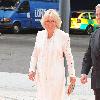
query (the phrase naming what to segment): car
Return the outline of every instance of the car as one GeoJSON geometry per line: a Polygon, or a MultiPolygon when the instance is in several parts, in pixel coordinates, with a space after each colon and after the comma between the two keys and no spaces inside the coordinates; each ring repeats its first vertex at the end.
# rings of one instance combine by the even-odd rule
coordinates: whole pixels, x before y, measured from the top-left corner
{"type": "Polygon", "coordinates": [[[75,31],[80,31],[86,33],[86,34],[90,34],[97,29],[99,25],[98,25],[96,20],[95,11],[72,11],[71,15],[70,24],[70,30],[75,30],[72,32],[74,32],[78,33],[75,31]]]}
{"type": "Polygon", "coordinates": [[[16,2],[13,0],[1,0],[0,3],[0,32],[7,32],[11,31],[11,32],[16,34],[21,32],[24,29],[38,29],[38,30],[43,28],[40,22],[40,20],[45,11],[49,9],[56,9],[58,12],[59,8],[59,2],[56,1],[58,0],[18,0],[18,2],[16,2]],[[48,5],[49,2],[49,7],[48,5]]]}

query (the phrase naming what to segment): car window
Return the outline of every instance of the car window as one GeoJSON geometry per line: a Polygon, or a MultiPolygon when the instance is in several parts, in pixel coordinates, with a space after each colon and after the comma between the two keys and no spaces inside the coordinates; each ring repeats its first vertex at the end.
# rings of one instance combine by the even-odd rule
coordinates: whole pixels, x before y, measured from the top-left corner
{"type": "Polygon", "coordinates": [[[89,17],[88,13],[87,13],[83,14],[84,15],[80,18],[89,19],[89,17]]]}
{"type": "Polygon", "coordinates": [[[96,17],[95,13],[90,13],[91,19],[95,19],[96,17]]]}
{"type": "Polygon", "coordinates": [[[78,17],[81,13],[76,12],[72,12],[71,17],[74,18],[78,18],[78,17]]]}
{"type": "Polygon", "coordinates": [[[48,2],[59,2],[59,0],[31,0],[33,1],[37,1],[48,2]]]}
{"type": "Polygon", "coordinates": [[[21,12],[28,12],[30,8],[29,6],[29,2],[27,1],[25,1],[20,5],[19,10],[21,12]]]}

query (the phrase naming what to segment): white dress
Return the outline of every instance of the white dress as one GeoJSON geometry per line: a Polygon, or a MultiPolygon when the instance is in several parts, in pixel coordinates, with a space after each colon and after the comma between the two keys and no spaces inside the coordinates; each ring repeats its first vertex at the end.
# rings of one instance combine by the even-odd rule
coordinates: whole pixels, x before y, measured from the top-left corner
{"type": "Polygon", "coordinates": [[[68,33],[66,33],[58,29],[56,29],[53,35],[50,39],[47,39],[47,32],[46,30],[40,31],[38,33],[36,39],[35,47],[34,48],[31,58],[29,71],[36,71],[36,80],[35,80],[37,84],[37,100],[64,100],[65,90],[65,72],[64,61],[63,54],[64,52],[67,61],[69,76],[75,76],[74,64],[73,57],[71,52],[70,43],[70,39],[68,33]]]}

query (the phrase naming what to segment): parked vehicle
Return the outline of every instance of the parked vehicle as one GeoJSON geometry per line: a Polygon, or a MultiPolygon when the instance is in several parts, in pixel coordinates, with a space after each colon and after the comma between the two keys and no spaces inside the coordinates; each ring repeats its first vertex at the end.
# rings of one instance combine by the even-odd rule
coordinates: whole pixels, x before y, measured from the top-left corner
{"type": "Polygon", "coordinates": [[[73,11],[71,14],[71,20],[70,29],[76,31],[85,31],[85,33],[90,34],[92,33],[90,32],[92,32],[98,28],[98,23],[97,25],[95,13],[94,11],[73,11]]]}
{"type": "Polygon", "coordinates": [[[2,0],[0,3],[0,29],[1,33],[3,31],[10,30],[14,32],[14,33],[18,33],[22,30],[20,29],[33,28],[40,28],[42,27],[40,23],[40,19],[43,14],[46,10],[52,8],[50,9],[54,9],[58,10],[59,7],[58,0],[20,0],[20,2],[14,2],[13,0],[9,1],[10,0],[6,1],[8,0],[2,0]],[[49,2],[49,6],[48,4],[49,2]]]}
{"type": "MultiPolygon", "coordinates": [[[[9,30],[13,32],[14,33],[18,33],[23,29],[41,29],[42,27],[40,23],[41,16],[42,16],[47,9],[54,9],[59,10],[59,0],[19,0],[21,1],[15,0],[1,0],[0,3],[0,32],[9,31],[9,30]],[[18,2],[15,2],[16,1],[18,2]]],[[[95,17],[95,13],[92,11],[75,11],[71,13],[71,24],[70,29],[73,30],[79,30],[84,31],[88,34],[89,34],[96,29],[98,25],[97,24],[95,17]]]]}

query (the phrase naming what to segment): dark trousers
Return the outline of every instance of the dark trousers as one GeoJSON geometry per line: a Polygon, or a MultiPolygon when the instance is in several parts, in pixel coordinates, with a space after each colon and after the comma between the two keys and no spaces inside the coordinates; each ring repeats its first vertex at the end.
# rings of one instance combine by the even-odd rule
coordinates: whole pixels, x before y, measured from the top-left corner
{"type": "Polygon", "coordinates": [[[100,88],[98,89],[94,89],[95,100],[100,100],[100,88]]]}

